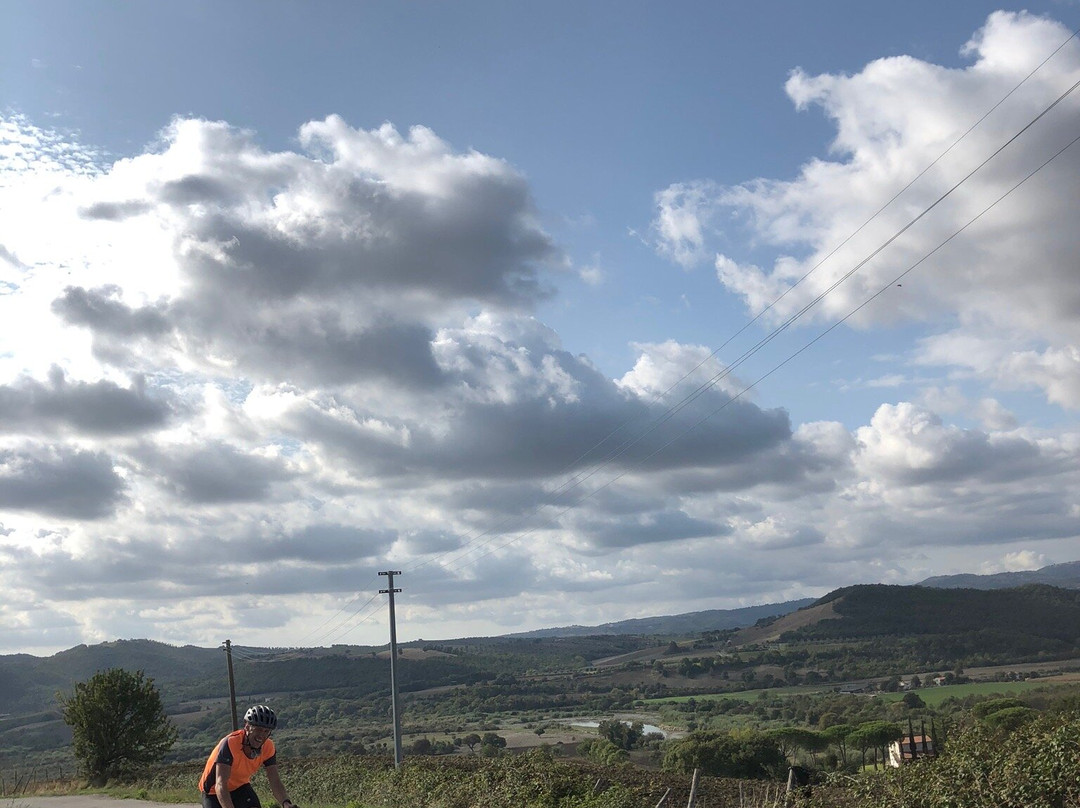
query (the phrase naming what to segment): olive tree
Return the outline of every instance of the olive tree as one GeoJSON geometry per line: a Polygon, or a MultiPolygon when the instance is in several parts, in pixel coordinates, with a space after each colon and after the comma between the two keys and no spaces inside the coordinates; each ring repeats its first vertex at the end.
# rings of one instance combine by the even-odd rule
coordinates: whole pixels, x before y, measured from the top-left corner
{"type": "Polygon", "coordinates": [[[107,780],[127,774],[143,766],[160,761],[171,748],[178,734],[165,714],[159,692],[141,670],[134,674],[119,667],[96,673],[88,681],[77,683],[71,695],[57,694],[65,722],[72,728],[74,753],[83,771],[92,785],[104,785],[107,780]]]}

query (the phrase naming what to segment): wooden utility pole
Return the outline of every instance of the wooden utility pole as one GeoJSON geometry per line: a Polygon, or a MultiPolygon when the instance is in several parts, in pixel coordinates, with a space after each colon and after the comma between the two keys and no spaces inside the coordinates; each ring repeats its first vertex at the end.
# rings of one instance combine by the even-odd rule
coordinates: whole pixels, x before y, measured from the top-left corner
{"type": "Polygon", "coordinates": [[[229,685],[232,726],[233,731],[239,730],[239,726],[237,712],[235,690],[235,684],[231,645],[231,640],[228,639],[224,641],[224,649],[226,653],[229,685]]]}
{"type": "Polygon", "coordinates": [[[395,768],[400,768],[402,760],[402,747],[396,669],[396,661],[398,653],[397,645],[394,594],[402,590],[393,586],[393,577],[402,573],[398,571],[385,571],[378,574],[388,577],[388,589],[380,589],[380,594],[388,594],[389,599],[391,692],[395,768]]]}
{"type": "Polygon", "coordinates": [[[687,808],[693,808],[695,803],[699,777],[699,769],[695,768],[693,772],[691,787],[688,801],[687,808]]]}

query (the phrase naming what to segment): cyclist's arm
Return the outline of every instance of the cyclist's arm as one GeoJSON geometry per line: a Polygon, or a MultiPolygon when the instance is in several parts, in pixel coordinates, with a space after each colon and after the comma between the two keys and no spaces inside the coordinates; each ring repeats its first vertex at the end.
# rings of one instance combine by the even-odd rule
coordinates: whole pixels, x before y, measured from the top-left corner
{"type": "MultiPolygon", "coordinates": [[[[267,778],[272,792],[279,805],[283,808],[295,808],[295,806],[289,798],[284,786],[280,778],[277,764],[272,764],[265,766],[267,778]]],[[[223,808],[232,808],[232,807],[223,805],[223,808]]]]}
{"type": "Polygon", "coordinates": [[[230,793],[227,786],[231,770],[231,765],[218,762],[215,766],[215,791],[218,801],[223,808],[234,808],[230,793]]]}

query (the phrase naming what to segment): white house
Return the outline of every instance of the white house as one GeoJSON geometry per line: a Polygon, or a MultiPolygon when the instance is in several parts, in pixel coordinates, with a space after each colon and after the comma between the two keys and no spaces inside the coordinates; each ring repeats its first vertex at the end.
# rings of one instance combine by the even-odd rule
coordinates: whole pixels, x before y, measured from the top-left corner
{"type": "Polygon", "coordinates": [[[889,745],[889,764],[894,767],[899,767],[904,764],[922,757],[932,757],[936,755],[932,738],[926,735],[907,735],[889,745]]]}

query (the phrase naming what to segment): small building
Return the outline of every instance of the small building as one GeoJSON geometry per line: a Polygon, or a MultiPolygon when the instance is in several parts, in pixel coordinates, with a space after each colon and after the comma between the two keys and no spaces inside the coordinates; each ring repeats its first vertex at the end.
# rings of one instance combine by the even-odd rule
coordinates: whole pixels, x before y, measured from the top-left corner
{"type": "Polygon", "coordinates": [[[924,757],[935,757],[936,753],[933,740],[930,736],[923,734],[917,735],[906,735],[899,740],[891,743],[889,747],[889,765],[896,767],[924,757]]]}

